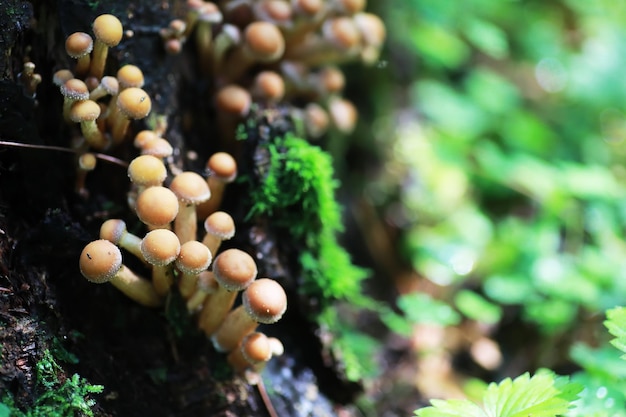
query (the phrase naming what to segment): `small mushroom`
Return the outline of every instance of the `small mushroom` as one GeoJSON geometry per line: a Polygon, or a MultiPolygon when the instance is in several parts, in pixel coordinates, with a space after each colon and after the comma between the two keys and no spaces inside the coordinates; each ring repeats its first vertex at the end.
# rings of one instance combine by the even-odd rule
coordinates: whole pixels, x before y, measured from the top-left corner
{"type": "Polygon", "coordinates": [[[203,244],[210,250],[213,255],[216,255],[223,241],[231,239],[235,233],[235,224],[233,218],[228,213],[221,211],[217,211],[208,216],[204,222],[204,226],[206,233],[202,241],[203,244]]]}
{"type": "Polygon", "coordinates": [[[107,240],[102,239],[91,242],[85,246],[80,256],[79,263],[80,270],[83,276],[92,283],[102,283],[109,282],[130,298],[139,303],[145,306],[152,307],[160,306],[162,303],[149,281],[137,275],[122,264],[122,255],[118,247],[107,240]]]}
{"type": "Polygon", "coordinates": [[[99,235],[100,239],[105,239],[135,255],[139,259],[144,260],[143,256],[140,249],[141,239],[137,236],[128,232],[126,224],[122,219],[110,219],[101,224],[99,235]]]}
{"type": "Polygon", "coordinates": [[[118,94],[116,102],[118,115],[114,116],[112,131],[113,142],[118,143],[122,142],[125,136],[131,120],[136,120],[145,118],[151,112],[151,101],[149,96],[143,89],[135,87],[130,87],[125,89],[118,94]]]}
{"type": "Polygon", "coordinates": [[[205,218],[220,208],[226,186],[237,178],[237,164],[235,160],[229,153],[223,152],[217,152],[211,156],[207,162],[206,167],[208,174],[207,184],[211,192],[211,198],[197,207],[197,213],[200,218],[205,218]]]}
{"type": "Polygon", "coordinates": [[[162,297],[168,293],[173,283],[173,265],[180,252],[181,246],[177,236],[171,231],[164,229],[157,229],[148,232],[141,242],[141,251],[144,258],[147,262],[153,266],[152,275],[152,283],[157,294],[162,297]]]}
{"type": "Polygon", "coordinates": [[[152,230],[159,228],[170,229],[170,222],[173,222],[178,213],[179,205],[176,195],[168,188],[161,186],[153,186],[145,189],[138,196],[135,205],[136,213],[140,220],[152,230]]]}
{"type": "Polygon", "coordinates": [[[123,36],[123,28],[121,23],[118,18],[110,14],[104,14],[97,17],[94,21],[92,27],[96,40],[94,45],[89,74],[100,80],[103,75],[109,48],[118,45],[123,36]]]}
{"type": "Polygon", "coordinates": [[[268,324],[277,322],[283,315],[287,307],[287,298],[282,286],[275,281],[267,278],[261,278],[253,282],[244,290],[242,298],[243,304],[229,313],[212,338],[213,343],[218,351],[229,352],[235,349],[244,336],[254,331],[259,323],[268,324]]]}
{"type": "Polygon", "coordinates": [[[249,286],[254,280],[257,274],[257,268],[253,258],[248,254],[238,249],[228,249],[215,258],[213,264],[213,272],[218,284],[218,289],[205,300],[199,318],[199,326],[205,333],[208,336],[212,335],[219,327],[233,305],[238,292],[243,290],[249,286]]]}
{"type": "Polygon", "coordinates": [[[195,290],[199,274],[208,269],[212,260],[212,254],[206,246],[200,242],[196,241],[188,241],[181,245],[180,253],[175,262],[176,267],[181,273],[179,284],[179,289],[182,296],[186,299],[190,298],[195,290]]]}
{"type": "Polygon", "coordinates": [[[197,223],[196,206],[206,201],[212,196],[206,181],[201,176],[194,172],[186,171],[175,176],[170,185],[170,188],[178,198],[179,202],[179,212],[174,223],[174,230],[182,243],[192,240],[196,240],[197,236],[197,223]]]}
{"type": "Polygon", "coordinates": [[[65,48],[68,55],[72,58],[77,60],[74,70],[77,76],[84,76],[89,70],[91,61],[90,54],[92,52],[94,43],[93,40],[89,34],[82,32],[76,32],[67,37],[65,44],[65,48]]]}

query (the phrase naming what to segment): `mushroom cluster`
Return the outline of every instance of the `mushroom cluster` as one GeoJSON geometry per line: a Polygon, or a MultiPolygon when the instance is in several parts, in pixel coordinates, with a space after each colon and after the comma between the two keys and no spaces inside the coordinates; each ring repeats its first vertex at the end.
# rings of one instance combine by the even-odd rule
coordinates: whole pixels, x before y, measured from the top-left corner
{"type": "Polygon", "coordinates": [[[187,0],[188,13],[185,19],[176,19],[160,32],[168,53],[180,53],[189,37],[194,37],[201,72],[212,78],[216,86],[215,101],[219,116],[222,139],[229,140],[234,132],[232,120],[239,120],[247,115],[252,102],[274,104],[279,102],[302,103],[300,108],[293,108],[293,115],[302,120],[308,137],[314,139],[323,135],[329,127],[349,134],[354,129],[358,116],[355,106],[341,95],[346,80],[338,65],[350,61],[360,61],[366,64],[376,63],[385,38],[385,28],[380,18],[365,11],[365,0],[238,0],[222,1],[218,4],[201,0],[187,0]]]}
{"type": "MultiPolygon", "coordinates": [[[[259,323],[275,323],[285,313],[287,300],[284,290],[276,281],[266,278],[257,279],[257,267],[253,258],[246,252],[233,248],[220,251],[223,242],[232,238],[235,233],[235,222],[229,214],[219,210],[221,195],[226,184],[236,177],[236,161],[228,154],[221,152],[213,155],[209,160],[212,175],[205,178],[194,172],[186,171],[179,173],[170,181],[166,181],[168,172],[163,160],[157,156],[146,154],[138,156],[128,166],[128,176],[133,186],[130,200],[139,220],[144,224],[146,232],[143,236],[134,235],[127,230],[126,223],[120,219],[109,219],[101,225],[99,239],[87,244],[80,257],[79,268],[86,279],[94,283],[109,282],[134,301],[148,307],[161,307],[171,291],[177,291],[186,302],[189,314],[197,319],[199,329],[210,337],[218,351],[230,353],[246,348],[243,341],[246,336],[255,332],[259,323]],[[122,250],[143,261],[147,273],[141,276],[123,264],[122,250]],[[233,308],[237,296],[242,291],[243,306],[233,308]],[[203,203],[204,217],[198,221],[198,214],[203,203]]],[[[240,373],[250,375],[261,368],[258,359],[251,360],[246,367],[242,359],[238,359],[235,368],[240,373]]],[[[141,131],[134,142],[142,142],[153,133],[141,131]]]]}
{"type": "MultiPolygon", "coordinates": [[[[174,290],[186,301],[188,311],[218,351],[228,353],[228,360],[237,372],[249,376],[258,372],[269,359],[282,353],[280,342],[257,331],[257,325],[275,323],[286,311],[287,298],[284,290],[275,280],[257,277],[257,266],[251,255],[235,247],[220,251],[223,241],[231,239],[235,232],[234,219],[220,208],[224,189],[237,177],[237,164],[230,152],[215,152],[206,163],[206,177],[191,171],[174,172],[166,160],[172,156],[173,148],[163,136],[165,127],[143,131],[135,134],[133,143],[140,153],[127,167],[131,184],[128,205],[146,227],[143,236],[131,235],[122,219],[110,219],[102,224],[99,237],[84,248],[79,261],[81,273],[92,283],[109,282],[136,302],[149,307],[159,307],[174,290]],[[143,262],[144,273],[139,275],[123,264],[122,250],[143,262]],[[243,304],[234,307],[239,293],[243,304]]],[[[200,72],[212,79],[218,126],[224,149],[231,149],[237,125],[248,113],[254,102],[270,105],[289,101],[294,118],[300,118],[309,138],[318,138],[331,127],[345,134],[353,131],[357,118],[356,106],[341,96],[346,80],[338,65],[348,61],[376,62],[386,31],[379,18],[364,11],[366,0],[233,0],[214,3],[201,0],[187,0],[187,15],[172,21],[160,32],[167,53],[181,53],[188,38],[193,37],[200,72]]],[[[130,121],[145,118],[151,111],[151,97],[143,90],[144,78],[141,69],[131,64],[120,67],[115,76],[105,75],[108,49],[117,45],[123,37],[123,24],[114,16],[106,14],[95,18],[92,27],[93,36],[82,32],[71,34],[66,41],[66,52],[76,62],[72,70],[58,70],[53,80],[64,96],[63,114],[66,121],[79,124],[82,138],[75,146],[79,155],[77,190],[84,195],[85,174],[95,168],[95,159],[88,151],[109,149],[122,143],[130,134],[130,121]]]]}

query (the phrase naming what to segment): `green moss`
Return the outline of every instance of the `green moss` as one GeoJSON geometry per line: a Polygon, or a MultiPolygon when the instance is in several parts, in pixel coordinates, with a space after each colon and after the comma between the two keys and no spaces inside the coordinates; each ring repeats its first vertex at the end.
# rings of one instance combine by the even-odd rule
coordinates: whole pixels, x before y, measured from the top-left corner
{"type": "Polygon", "coordinates": [[[95,404],[94,400],[89,398],[90,394],[102,392],[103,387],[99,385],[92,385],[76,374],[64,380],[59,376],[63,374],[63,370],[53,356],[50,350],[46,349],[36,366],[37,384],[36,389],[44,393],[40,394],[32,407],[24,411],[19,409],[13,398],[8,394],[0,398],[0,417],[61,417],[90,416],[94,415],[91,407],[95,404]]]}
{"type": "Polygon", "coordinates": [[[310,144],[306,141],[288,134],[283,138],[276,138],[263,146],[267,147],[268,161],[259,184],[251,187],[251,208],[248,217],[261,216],[271,217],[273,226],[286,232],[291,237],[294,244],[301,247],[299,259],[304,277],[303,291],[311,295],[318,296],[325,300],[340,299],[356,300],[361,298],[359,282],[368,275],[365,270],[353,265],[348,254],[337,242],[337,234],[343,230],[341,219],[341,209],[335,198],[335,193],[339,183],[334,177],[334,172],[330,155],[318,147],[310,144]]]}

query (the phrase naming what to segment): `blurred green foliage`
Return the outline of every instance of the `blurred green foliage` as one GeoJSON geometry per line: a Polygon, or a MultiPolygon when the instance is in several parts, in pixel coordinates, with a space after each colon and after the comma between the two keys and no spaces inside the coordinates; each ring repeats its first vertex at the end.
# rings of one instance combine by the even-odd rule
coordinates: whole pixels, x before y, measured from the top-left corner
{"type": "Polygon", "coordinates": [[[425,277],[446,288],[443,298],[470,319],[497,323],[501,304],[520,306],[520,317],[549,334],[570,330],[580,315],[596,314],[626,301],[626,245],[623,238],[626,215],[626,148],[622,142],[626,136],[626,83],[622,72],[626,64],[626,1],[575,1],[469,0],[461,7],[453,1],[405,0],[381,9],[389,28],[388,68],[398,84],[388,97],[395,102],[382,102],[379,111],[386,115],[378,120],[374,133],[381,147],[387,167],[377,181],[368,187],[368,195],[375,205],[389,209],[388,219],[402,230],[404,255],[425,277]],[[381,110],[386,106],[394,109],[394,114],[381,110]],[[459,293],[461,287],[474,291],[459,293]]]}

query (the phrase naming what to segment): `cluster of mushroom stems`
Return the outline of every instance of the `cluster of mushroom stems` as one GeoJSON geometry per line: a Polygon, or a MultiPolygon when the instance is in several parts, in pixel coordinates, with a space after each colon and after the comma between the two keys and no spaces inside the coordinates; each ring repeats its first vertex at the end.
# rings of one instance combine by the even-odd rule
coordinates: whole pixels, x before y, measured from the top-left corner
{"type": "Polygon", "coordinates": [[[134,301],[148,307],[160,307],[170,293],[175,289],[186,302],[189,314],[197,320],[198,328],[210,337],[217,351],[229,353],[229,360],[238,372],[257,371],[278,351],[279,342],[256,331],[259,324],[271,324],[279,320],[286,310],[287,298],[282,286],[270,278],[257,278],[257,266],[251,255],[234,247],[220,251],[223,242],[232,238],[235,233],[235,223],[228,213],[214,209],[220,205],[224,184],[236,178],[236,163],[229,154],[218,152],[211,157],[207,164],[210,173],[208,180],[194,172],[187,171],[176,174],[167,187],[163,185],[168,173],[162,160],[152,155],[140,155],[129,164],[128,173],[132,186],[129,200],[147,232],[141,237],[129,232],[124,221],[120,219],[109,219],[101,225],[99,239],[88,243],[81,254],[79,264],[81,272],[86,279],[94,283],[109,282],[134,301]],[[144,263],[151,276],[147,278],[133,271],[123,263],[122,250],[136,257],[144,263]],[[211,212],[203,219],[204,230],[198,230],[198,213],[202,210],[211,212]],[[267,353],[262,361],[255,353],[264,346],[267,353]],[[238,293],[242,293],[242,304],[234,309],[238,293]],[[213,187],[213,193],[209,184],[221,184],[213,187]],[[211,200],[213,207],[206,205],[211,200]]]}

